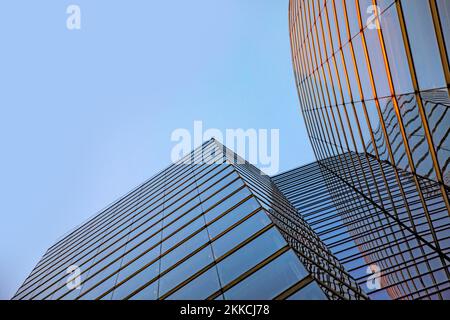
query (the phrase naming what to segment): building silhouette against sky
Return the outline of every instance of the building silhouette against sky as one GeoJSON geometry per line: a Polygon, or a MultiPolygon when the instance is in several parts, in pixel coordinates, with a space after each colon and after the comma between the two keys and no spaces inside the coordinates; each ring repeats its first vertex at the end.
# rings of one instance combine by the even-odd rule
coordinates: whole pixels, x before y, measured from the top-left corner
{"type": "Polygon", "coordinates": [[[312,210],[307,219],[317,233],[336,255],[360,284],[366,280],[365,269],[369,266],[380,267],[382,274],[381,289],[373,290],[369,296],[373,298],[414,299],[422,298],[450,299],[450,220],[449,216],[450,128],[450,78],[449,61],[450,39],[450,2],[445,0],[402,0],[374,1],[333,0],[323,1],[291,0],[289,6],[289,20],[294,71],[303,115],[318,163],[280,176],[276,179],[299,209],[312,210]],[[292,192],[289,188],[296,184],[301,189],[310,187],[294,176],[303,176],[306,171],[313,173],[330,194],[330,212],[318,212],[320,204],[307,203],[298,197],[303,191],[292,192]],[[291,176],[298,182],[288,181],[291,176]]]}

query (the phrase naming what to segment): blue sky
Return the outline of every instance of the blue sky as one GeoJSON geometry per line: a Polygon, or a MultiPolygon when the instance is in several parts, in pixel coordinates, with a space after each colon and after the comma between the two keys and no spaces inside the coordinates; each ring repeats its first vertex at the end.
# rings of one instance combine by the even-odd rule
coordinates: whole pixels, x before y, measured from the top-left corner
{"type": "Polygon", "coordinates": [[[148,0],[118,1],[96,0],[48,1],[17,0],[0,2],[0,139],[1,147],[0,168],[1,180],[0,189],[1,211],[0,236],[0,298],[9,299],[48,247],[60,236],[170,163],[170,152],[174,145],[169,137],[176,128],[192,129],[194,120],[201,120],[206,128],[280,129],[280,170],[283,171],[314,160],[301,116],[292,72],[288,28],[288,0],[183,0],[161,1],[148,0]],[[66,8],[71,3],[81,7],[81,30],[69,31],[66,27],[66,8]]]}

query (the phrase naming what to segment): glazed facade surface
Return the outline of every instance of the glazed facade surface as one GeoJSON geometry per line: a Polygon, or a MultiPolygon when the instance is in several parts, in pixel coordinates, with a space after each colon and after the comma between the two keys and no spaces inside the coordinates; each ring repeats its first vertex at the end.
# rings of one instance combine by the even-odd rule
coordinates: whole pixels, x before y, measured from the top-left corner
{"type": "Polygon", "coordinates": [[[106,300],[131,299],[160,300],[167,299],[360,299],[365,298],[355,281],[345,272],[343,267],[276,188],[268,177],[246,162],[237,164],[235,155],[213,139],[178,162],[170,166],[66,235],[48,250],[17,292],[13,299],[102,299],[106,300]],[[67,273],[75,266],[79,272],[79,287],[71,286],[74,275],[67,273]]]}
{"type": "MultiPolygon", "coordinates": [[[[360,215],[351,202],[338,204],[345,226],[350,230],[361,255],[367,265],[377,265],[389,276],[383,277],[382,286],[390,298],[399,299],[427,298],[448,299],[450,280],[449,264],[450,240],[449,196],[450,174],[450,76],[449,63],[450,41],[450,2],[446,0],[291,0],[289,7],[289,22],[294,73],[303,115],[314,151],[329,186],[338,182],[359,196],[384,222],[369,222],[370,209],[361,221],[356,218],[360,215]],[[372,249],[379,245],[379,241],[387,242],[380,250],[372,249]]],[[[331,186],[332,197],[342,200],[341,189],[331,186]]]]}

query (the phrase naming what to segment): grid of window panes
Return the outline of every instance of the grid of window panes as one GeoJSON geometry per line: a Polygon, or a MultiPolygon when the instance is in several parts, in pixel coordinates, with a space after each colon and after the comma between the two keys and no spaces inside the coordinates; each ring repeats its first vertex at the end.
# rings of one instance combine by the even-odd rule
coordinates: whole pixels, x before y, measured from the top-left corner
{"type": "Polygon", "coordinates": [[[15,295],[14,299],[227,299],[327,299],[326,295],[290,247],[233,166],[225,162],[222,154],[216,152],[216,143],[211,140],[179,163],[171,166],[140,186],[70,233],[50,248],[15,295]],[[81,274],[81,285],[79,289],[67,286],[74,278],[66,272],[70,266],[76,266],[81,274]]]}
{"type": "MultiPolygon", "coordinates": [[[[272,179],[283,193],[297,209],[326,245],[341,262],[371,299],[450,299],[450,282],[437,252],[431,249],[421,238],[417,237],[405,227],[406,217],[399,219],[386,215],[369,201],[357,193],[340,179],[318,163],[314,163],[277,175],[272,179]],[[381,274],[379,281],[380,287],[371,285],[376,270],[374,265],[379,266],[381,274]]],[[[414,190],[412,181],[405,174],[403,182],[406,188],[414,190]]]]}
{"type": "Polygon", "coordinates": [[[307,223],[299,214],[295,208],[288,200],[278,189],[271,179],[255,167],[246,162],[241,159],[241,164],[237,165],[236,167],[250,189],[262,205],[269,213],[271,219],[294,250],[307,269],[314,277],[323,290],[330,299],[366,299],[366,296],[351,275],[346,272],[343,266],[307,223]]]}
{"type": "MultiPolygon", "coordinates": [[[[316,157],[321,165],[369,202],[388,219],[396,219],[421,243],[426,243],[425,248],[439,256],[439,265],[445,270],[444,274],[423,292],[426,297],[434,297],[432,292],[441,290],[450,278],[449,268],[450,258],[450,179],[450,80],[449,57],[450,35],[450,1],[444,0],[290,0],[289,17],[294,73],[303,115],[316,157]]],[[[407,298],[406,291],[393,295],[407,298]]],[[[431,271],[440,266],[430,266],[431,271]]]]}

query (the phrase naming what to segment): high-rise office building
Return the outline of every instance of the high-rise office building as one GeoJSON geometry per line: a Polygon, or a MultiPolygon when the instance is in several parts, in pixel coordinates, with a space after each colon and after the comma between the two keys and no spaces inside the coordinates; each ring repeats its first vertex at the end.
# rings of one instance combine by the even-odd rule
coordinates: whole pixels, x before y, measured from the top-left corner
{"type": "Polygon", "coordinates": [[[49,249],[16,293],[14,299],[398,299],[450,299],[450,219],[449,215],[450,179],[450,111],[449,85],[450,1],[444,0],[290,0],[289,19],[294,72],[302,111],[317,162],[270,178],[214,140],[207,142],[184,159],[164,170],[65,236],[49,249]]]}
{"type": "MultiPolygon", "coordinates": [[[[274,176],[273,180],[279,189],[298,210],[301,215],[371,299],[417,299],[421,298],[450,299],[450,281],[438,255],[421,237],[411,231],[406,222],[406,217],[398,219],[380,209],[337,176],[317,162],[274,176]]],[[[402,178],[404,188],[414,191],[412,179],[402,178]]],[[[426,226],[426,221],[422,220],[419,225],[426,226]]]]}
{"type": "Polygon", "coordinates": [[[212,139],[177,163],[172,165],[129,193],[65,236],[49,249],[16,293],[14,299],[360,299],[366,298],[357,284],[290,203],[267,176],[212,139]]]}
{"type": "Polygon", "coordinates": [[[290,0],[289,17],[293,64],[302,112],[318,163],[275,178],[282,190],[289,193],[291,202],[296,201],[301,214],[302,207],[306,206],[305,218],[360,284],[367,280],[364,270],[367,266],[381,271],[381,288],[368,290],[371,298],[414,299],[418,298],[449,299],[450,281],[450,205],[449,201],[450,143],[450,76],[449,61],[450,39],[450,2],[446,0],[324,0],[320,1],[290,0]],[[315,186],[305,185],[298,176],[306,177],[308,172],[321,181],[320,187],[330,193],[321,195],[329,200],[329,205],[323,213],[317,199],[311,199],[309,203],[299,195],[313,191],[315,186]],[[297,181],[289,181],[288,176],[297,181]]]}

